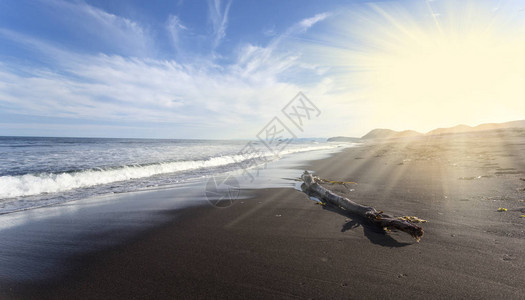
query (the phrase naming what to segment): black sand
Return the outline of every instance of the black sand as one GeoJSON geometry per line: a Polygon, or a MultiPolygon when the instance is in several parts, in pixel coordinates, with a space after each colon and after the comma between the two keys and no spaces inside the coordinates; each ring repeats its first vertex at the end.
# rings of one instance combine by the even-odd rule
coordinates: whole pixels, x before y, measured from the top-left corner
{"type": "Polygon", "coordinates": [[[344,181],[356,181],[358,185],[336,185],[329,187],[357,201],[398,216],[413,215],[430,221],[424,225],[425,235],[419,244],[406,234],[399,232],[386,233],[353,216],[315,204],[302,192],[286,188],[256,190],[254,199],[240,200],[228,208],[218,209],[207,205],[172,211],[178,217],[161,227],[154,228],[122,245],[80,257],[72,261],[73,271],[59,281],[29,284],[11,284],[2,290],[4,298],[65,299],[219,298],[440,298],[523,299],[525,292],[525,217],[525,182],[519,179],[525,176],[525,135],[520,131],[506,131],[376,143],[346,150],[330,158],[313,162],[303,167],[325,178],[344,181]],[[497,212],[498,207],[507,208],[507,212],[497,212]]]}

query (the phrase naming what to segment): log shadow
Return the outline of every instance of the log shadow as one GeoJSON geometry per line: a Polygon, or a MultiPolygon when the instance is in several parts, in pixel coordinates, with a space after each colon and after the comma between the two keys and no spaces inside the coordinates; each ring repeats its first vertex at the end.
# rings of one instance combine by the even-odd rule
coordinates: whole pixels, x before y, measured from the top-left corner
{"type": "Polygon", "coordinates": [[[392,248],[405,247],[414,243],[399,242],[381,228],[375,225],[365,218],[348,212],[334,205],[328,203],[322,207],[324,209],[333,212],[350,219],[350,221],[345,223],[342,227],[341,232],[342,232],[363,226],[364,235],[374,244],[392,248]]]}

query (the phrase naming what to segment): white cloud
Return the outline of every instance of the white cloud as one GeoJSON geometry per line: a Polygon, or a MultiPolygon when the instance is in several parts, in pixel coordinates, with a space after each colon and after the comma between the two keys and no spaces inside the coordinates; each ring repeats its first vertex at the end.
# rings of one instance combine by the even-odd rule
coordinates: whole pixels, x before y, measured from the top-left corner
{"type": "Polygon", "coordinates": [[[187,30],[187,27],[183,25],[179,17],[178,16],[170,15],[167,22],[166,27],[170,35],[174,48],[180,51],[181,47],[181,43],[180,36],[181,32],[187,30]]]}
{"type": "Polygon", "coordinates": [[[240,49],[237,63],[231,67],[243,77],[252,76],[265,76],[272,79],[271,74],[280,74],[291,69],[298,68],[302,70],[306,69],[310,70],[318,68],[313,64],[305,64],[299,60],[301,53],[299,48],[291,46],[289,52],[281,49],[288,48],[284,44],[292,36],[301,34],[317,23],[327,18],[330,15],[327,13],[321,13],[309,18],[304,19],[294,24],[282,33],[273,38],[266,47],[256,46],[251,44],[243,45],[240,49]]]}
{"type": "Polygon", "coordinates": [[[145,28],[136,22],[124,17],[109,13],[103,10],[83,2],[68,2],[61,0],[47,0],[41,2],[45,5],[53,6],[53,11],[56,15],[55,21],[66,23],[62,25],[78,31],[79,33],[89,35],[90,40],[97,40],[101,41],[107,46],[117,47],[121,51],[134,55],[142,54],[146,54],[150,49],[152,42],[145,28]]]}
{"type": "MultiPolygon", "coordinates": [[[[196,127],[203,128],[202,137],[253,137],[271,118],[280,113],[280,109],[299,91],[309,92],[299,83],[280,78],[285,75],[299,73],[303,70],[313,71],[315,65],[306,65],[300,62],[300,52],[280,49],[285,39],[294,34],[298,34],[326,17],[317,16],[297,23],[280,35],[275,37],[266,47],[247,45],[240,48],[234,63],[219,67],[212,58],[196,57],[191,61],[185,62],[101,54],[95,55],[81,54],[60,48],[40,40],[7,31],[0,32],[5,37],[31,46],[52,61],[53,70],[32,66],[21,67],[3,63],[9,67],[0,69],[0,103],[8,112],[50,117],[58,117],[105,122],[114,122],[138,120],[145,122],[172,124],[174,128],[196,127]]],[[[176,32],[187,29],[176,16],[171,16],[166,25],[176,32]]],[[[324,81],[318,87],[323,94],[329,87],[329,81],[324,81]]],[[[322,99],[322,94],[311,92],[315,97],[322,99]]],[[[227,18],[228,5],[223,19],[227,18]]]]}
{"type": "Polygon", "coordinates": [[[209,14],[209,20],[212,25],[214,38],[213,43],[213,49],[215,49],[226,35],[226,29],[227,27],[229,10],[233,0],[227,0],[223,8],[222,0],[208,0],[209,14]]]}
{"type": "Polygon", "coordinates": [[[280,82],[275,78],[276,74],[265,71],[264,76],[257,73],[245,78],[239,76],[232,70],[222,72],[215,70],[213,64],[189,65],[182,65],[175,62],[149,59],[125,58],[120,56],[94,55],[77,55],[69,53],[76,59],[56,62],[61,70],[54,71],[30,68],[21,71],[32,76],[20,75],[14,72],[0,71],[0,103],[7,112],[41,116],[117,122],[121,121],[138,120],[147,122],[181,124],[189,124],[227,130],[221,134],[232,136],[237,133],[241,136],[246,132],[239,132],[239,127],[249,132],[250,126],[258,127],[278,111],[274,108],[282,105],[282,101],[291,97],[299,88],[290,84],[280,82]]]}
{"type": "Polygon", "coordinates": [[[300,22],[299,23],[300,27],[305,30],[308,29],[317,23],[327,18],[330,15],[327,13],[322,13],[315,15],[316,16],[310,18],[304,19],[300,22]]]}

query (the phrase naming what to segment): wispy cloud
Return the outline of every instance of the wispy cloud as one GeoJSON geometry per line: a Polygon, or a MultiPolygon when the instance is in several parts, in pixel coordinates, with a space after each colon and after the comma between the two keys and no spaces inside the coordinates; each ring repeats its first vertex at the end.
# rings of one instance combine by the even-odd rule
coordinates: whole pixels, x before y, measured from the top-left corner
{"type": "Polygon", "coordinates": [[[75,30],[77,34],[83,34],[88,36],[89,40],[101,42],[105,47],[114,48],[121,53],[125,53],[133,55],[140,55],[147,54],[153,43],[147,31],[143,26],[136,22],[127,18],[110,13],[82,1],[76,2],[68,2],[61,0],[50,0],[48,1],[41,1],[42,4],[52,7],[55,17],[56,22],[62,22],[62,25],[71,30],[75,30]]]}
{"type": "Polygon", "coordinates": [[[326,19],[329,15],[329,14],[325,12],[326,13],[321,13],[314,16],[310,18],[303,19],[302,21],[298,23],[300,28],[303,30],[307,30],[308,29],[317,23],[326,19]]]}
{"type": "Polygon", "coordinates": [[[232,3],[232,0],[227,0],[225,4],[223,4],[224,2],[220,0],[208,0],[209,17],[209,21],[212,25],[213,31],[213,49],[219,46],[222,40],[226,36],[226,32],[228,21],[228,16],[230,7],[232,3]]]}
{"type": "Polygon", "coordinates": [[[187,30],[187,27],[183,25],[179,17],[178,16],[170,15],[168,18],[166,25],[166,29],[167,29],[170,35],[174,48],[178,50],[179,52],[181,49],[181,43],[182,43],[180,39],[181,32],[187,30]]]}
{"type": "Polygon", "coordinates": [[[249,75],[253,76],[257,74],[264,76],[269,76],[266,74],[279,74],[295,66],[300,66],[299,58],[301,54],[298,48],[291,51],[275,51],[281,48],[283,42],[288,40],[292,36],[304,33],[315,24],[327,18],[330,15],[327,13],[321,13],[309,18],[304,19],[292,25],[280,34],[273,33],[274,37],[270,41],[267,46],[263,47],[250,44],[244,45],[240,50],[238,62],[233,67],[245,77],[249,75]]]}
{"type": "MultiPolygon", "coordinates": [[[[4,112],[49,117],[57,117],[97,122],[128,122],[132,120],[162,124],[172,124],[175,128],[196,127],[208,128],[201,137],[249,137],[260,129],[284,104],[300,90],[306,90],[298,83],[286,79],[286,73],[303,71],[305,66],[299,62],[300,52],[280,49],[279,45],[290,36],[300,34],[318,22],[327,17],[323,14],[296,23],[265,46],[245,45],[239,48],[231,64],[217,65],[213,57],[194,57],[187,61],[166,60],[118,55],[79,53],[36,38],[5,30],[0,32],[3,37],[30,46],[51,62],[52,68],[29,66],[23,67],[6,62],[0,71],[0,107],[4,112]]],[[[214,16],[217,25],[216,36],[218,41],[224,37],[230,0],[221,11],[222,4],[217,1],[212,6],[223,13],[214,16]]],[[[177,16],[171,15],[167,21],[166,26],[175,45],[180,41],[180,32],[187,29],[177,16]]],[[[88,11],[109,22],[116,17],[89,7],[83,7],[88,11]]],[[[327,82],[323,82],[318,90],[326,90],[327,82]]],[[[182,132],[174,136],[187,136],[182,132]]]]}
{"type": "Polygon", "coordinates": [[[116,121],[139,120],[147,122],[164,123],[177,125],[182,123],[218,129],[214,136],[231,136],[241,125],[249,131],[250,126],[258,127],[275,112],[275,106],[298,90],[297,86],[278,81],[275,73],[266,72],[264,76],[257,74],[244,78],[230,70],[217,70],[212,61],[189,64],[180,64],[174,61],[169,61],[150,59],[128,58],[115,55],[86,55],[72,53],[46,45],[47,56],[56,58],[55,70],[31,67],[22,70],[8,65],[0,73],[0,106],[4,112],[39,116],[68,118],[98,121],[116,121]],[[52,56],[51,53],[67,53],[67,55],[52,56]]]}

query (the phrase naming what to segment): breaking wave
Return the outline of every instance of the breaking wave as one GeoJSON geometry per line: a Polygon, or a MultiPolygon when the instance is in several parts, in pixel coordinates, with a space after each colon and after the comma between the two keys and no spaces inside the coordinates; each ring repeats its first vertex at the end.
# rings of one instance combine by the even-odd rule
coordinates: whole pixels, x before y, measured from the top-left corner
{"type": "MultiPolygon", "coordinates": [[[[207,168],[216,168],[235,164],[243,161],[245,157],[238,155],[233,155],[229,156],[222,156],[212,157],[206,160],[184,161],[167,162],[144,165],[129,165],[105,169],[99,168],[78,171],[57,173],[47,173],[29,174],[13,176],[4,176],[0,177],[0,199],[56,193],[75,189],[84,188],[141,178],[152,177],[152,176],[207,168]]],[[[324,145],[322,146],[315,146],[286,150],[280,153],[282,155],[307,151],[328,149],[337,147],[340,145],[324,145]]],[[[267,152],[261,155],[271,158],[273,154],[267,152]]]]}

